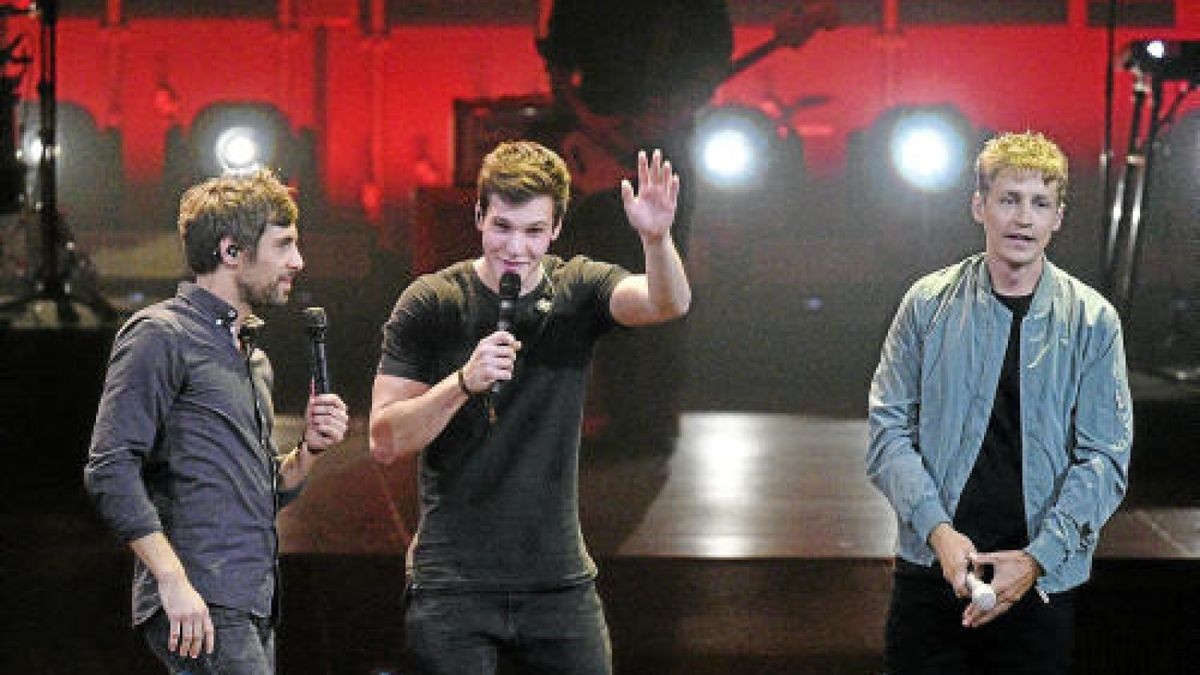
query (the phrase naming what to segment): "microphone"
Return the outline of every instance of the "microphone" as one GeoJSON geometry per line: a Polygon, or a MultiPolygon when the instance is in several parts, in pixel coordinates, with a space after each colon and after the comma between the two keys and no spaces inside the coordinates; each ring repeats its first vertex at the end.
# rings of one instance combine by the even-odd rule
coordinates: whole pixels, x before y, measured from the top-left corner
{"type": "Polygon", "coordinates": [[[966,584],[971,594],[972,601],[980,610],[987,611],[991,610],[996,606],[997,598],[994,590],[991,585],[981,580],[972,572],[968,572],[966,578],[966,584]]]}
{"type": "MultiPolygon", "coordinates": [[[[499,284],[499,314],[497,324],[497,331],[512,331],[516,302],[520,292],[521,280],[515,272],[506,272],[501,276],[499,284]]],[[[503,381],[497,380],[492,384],[491,391],[493,395],[498,394],[502,387],[503,381]]]]}
{"type": "Polygon", "coordinates": [[[254,351],[259,335],[265,324],[263,320],[253,314],[249,314],[244,319],[238,332],[237,338],[247,359],[250,359],[254,351]]]}
{"type": "Polygon", "coordinates": [[[323,307],[308,307],[303,310],[305,322],[305,329],[309,337],[311,345],[311,353],[310,370],[314,385],[315,394],[325,394],[331,391],[326,354],[326,340],[327,318],[323,307]]]}

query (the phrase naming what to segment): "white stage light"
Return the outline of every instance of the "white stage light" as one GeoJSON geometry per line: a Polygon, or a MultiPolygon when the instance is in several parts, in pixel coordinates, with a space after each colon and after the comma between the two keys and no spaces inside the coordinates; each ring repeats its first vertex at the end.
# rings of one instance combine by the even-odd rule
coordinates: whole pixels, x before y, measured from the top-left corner
{"type": "Polygon", "coordinates": [[[933,113],[910,116],[900,121],[894,128],[890,136],[890,150],[893,167],[902,179],[917,189],[930,192],[938,192],[956,185],[967,165],[966,142],[961,130],[950,120],[933,113]]]}
{"type": "Polygon", "coordinates": [[[771,150],[771,126],[762,114],[751,109],[731,106],[710,109],[703,114],[697,126],[693,155],[705,181],[715,187],[732,190],[744,190],[760,184],[769,167],[771,150]]]}
{"type": "Polygon", "coordinates": [[[218,162],[224,171],[239,173],[248,173],[261,168],[263,159],[261,149],[254,129],[247,127],[232,127],[222,132],[218,137],[214,149],[218,162]]]}

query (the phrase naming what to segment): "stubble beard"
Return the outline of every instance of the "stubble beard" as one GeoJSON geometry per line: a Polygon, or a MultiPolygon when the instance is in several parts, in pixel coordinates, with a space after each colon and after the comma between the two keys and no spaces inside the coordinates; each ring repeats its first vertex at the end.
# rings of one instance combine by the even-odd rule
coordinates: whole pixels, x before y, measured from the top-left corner
{"type": "Polygon", "coordinates": [[[241,293],[251,307],[258,308],[269,306],[280,306],[288,304],[289,293],[281,290],[280,278],[276,277],[271,281],[263,285],[255,286],[245,283],[241,283],[241,293]]]}

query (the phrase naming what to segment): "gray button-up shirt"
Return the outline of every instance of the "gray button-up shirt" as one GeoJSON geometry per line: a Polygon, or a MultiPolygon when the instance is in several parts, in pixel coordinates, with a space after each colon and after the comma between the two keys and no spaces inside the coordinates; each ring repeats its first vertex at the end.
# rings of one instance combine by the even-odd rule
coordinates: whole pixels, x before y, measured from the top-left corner
{"type": "MultiPolygon", "coordinates": [[[[124,543],[161,530],[178,554],[191,584],[207,602],[270,617],[275,593],[278,540],[274,516],[299,490],[277,494],[278,458],[272,439],[271,367],[262,350],[253,350],[249,358],[239,348],[230,328],[237,312],[222,300],[194,284],[184,282],[175,296],[136,313],[116,335],[84,475],[86,486],[99,512],[124,543]]],[[[133,588],[133,623],[145,621],[161,606],[155,579],[140,561],[136,561],[133,588]]]]}

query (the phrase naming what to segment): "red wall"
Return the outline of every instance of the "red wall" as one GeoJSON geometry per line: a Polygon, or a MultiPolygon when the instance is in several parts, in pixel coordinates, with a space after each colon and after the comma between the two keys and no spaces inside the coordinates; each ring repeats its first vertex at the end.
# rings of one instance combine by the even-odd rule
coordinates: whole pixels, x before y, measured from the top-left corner
{"type": "MultiPolygon", "coordinates": [[[[317,130],[321,168],[331,200],[336,206],[356,207],[363,185],[372,178],[373,157],[387,202],[404,201],[415,184],[414,163],[425,154],[448,183],[452,170],[452,100],[545,91],[546,83],[533,44],[533,26],[403,26],[375,39],[364,35],[358,25],[281,31],[273,20],[135,20],[111,29],[91,20],[63,19],[60,26],[60,99],[88,108],[103,125],[117,127],[123,140],[126,178],[131,185],[151,185],[160,178],[165,133],[171,121],[154,110],[154,90],[165,82],[178,94],[181,121],[187,125],[198,110],[217,101],[265,101],[280,107],[296,126],[317,130]]],[[[777,53],[721,89],[720,100],[753,104],[769,92],[785,102],[802,95],[829,95],[830,103],[799,112],[792,120],[804,133],[811,171],[833,177],[843,170],[846,134],[867,125],[892,104],[952,102],[976,124],[995,129],[1039,128],[1058,138],[1077,162],[1097,157],[1103,135],[1104,31],[1078,26],[920,26],[885,39],[875,27],[854,26],[819,35],[799,51],[777,53]]],[[[1180,3],[1176,30],[1121,30],[1117,43],[1148,35],[1200,40],[1200,18],[1192,1],[1180,3]]],[[[1117,81],[1118,151],[1123,144],[1132,83],[1123,71],[1117,81]]],[[[738,27],[739,52],[769,37],[768,27],[738,27]]],[[[23,92],[32,98],[32,82],[23,92]]]]}

